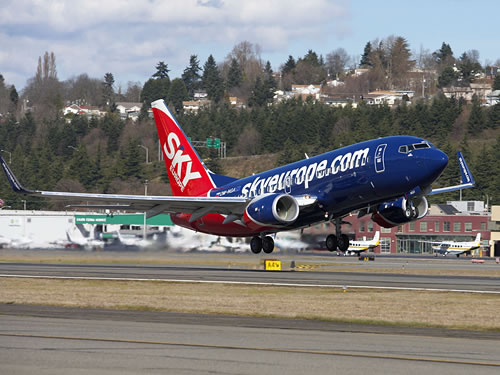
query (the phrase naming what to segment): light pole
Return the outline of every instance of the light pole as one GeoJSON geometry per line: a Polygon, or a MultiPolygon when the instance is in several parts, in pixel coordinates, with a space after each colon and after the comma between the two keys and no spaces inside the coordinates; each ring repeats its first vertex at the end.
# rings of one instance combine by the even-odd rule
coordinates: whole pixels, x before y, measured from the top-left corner
{"type": "Polygon", "coordinates": [[[138,145],[138,147],[141,147],[146,150],[146,164],[150,163],[149,162],[149,155],[148,157],[149,151],[147,147],[142,145],[138,145]]]}
{"type": "Polygon", "coordinates": [[[6,150],[2,149],[3,150],[0,150],[1,152],[5,152],[9,154],[9,164],[11,164],[12,158],[12,153],[6,150]]]}
{"type": "MultiPolygon", "coordinates": [[[[147,234],[147,213],[145,210],[144,214],[143,233],[143,239],[146,240],[147,234]]],[[[147,190],[148,182],[150,182],[146,179],[144,183],[145,188],[145,192],[144,195],[147,196],[147,190]]]]}
{"type": "Polygon", "coordinates": [[[21,200],[22,203],[23,201],[24,206],[24,210],[26,210],[26,200],[21,200]]]}

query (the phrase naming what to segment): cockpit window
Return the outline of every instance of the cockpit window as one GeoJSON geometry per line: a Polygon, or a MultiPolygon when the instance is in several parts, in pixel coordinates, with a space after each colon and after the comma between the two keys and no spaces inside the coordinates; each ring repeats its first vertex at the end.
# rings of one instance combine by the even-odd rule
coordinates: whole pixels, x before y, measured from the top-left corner
{"type": "Polygon", "coordinates": [[[413,145],[415,149],[419,149],[430,148],[429,144],[425,142],[421,142],[423,143],[418,143],[413,145]]]}
{"type": "Polygon", "coordinates": [[[419,149],[430,148],[430,145],[426,142],[423,142],[414,144],[408,145],[406,145],[400,146],[398,152],[406,154],[414,150],[419,149]]]}

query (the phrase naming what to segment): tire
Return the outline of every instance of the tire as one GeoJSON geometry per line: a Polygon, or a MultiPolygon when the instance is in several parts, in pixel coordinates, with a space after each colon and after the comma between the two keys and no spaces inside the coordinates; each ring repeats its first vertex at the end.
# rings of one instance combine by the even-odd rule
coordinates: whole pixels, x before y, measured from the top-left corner
{"type": "Polygon", "coordinates": [[[336,250],[337,248],[337,238],[335,235],[331,234],[332,235],[328,235],[326,239],[326,246],[328,250],[328,251],[332,252],[336,250]]]}
{"type": "Polygon", "coordinates": [[[263,249],[264,253],[269,254],[273,252],[274,248],[274,241],[272,237],[268,236],[266,236],[262,241],[262,251],[263,249]]]}
{"type": "Polygon", "coordinates": [[[253,254],[258,254],[261,252],[262,248],[262,240],[260,237],[256,236],[253,236],[250,242],[250,248],[253,254]]]}
{"type": "Polygon", "coordinates": [[[339,236],[338,243],[339,250],[340,250],[344,252],[349,248],[349,239],[347,235],[343,234],[342,234],[339,236]]]}

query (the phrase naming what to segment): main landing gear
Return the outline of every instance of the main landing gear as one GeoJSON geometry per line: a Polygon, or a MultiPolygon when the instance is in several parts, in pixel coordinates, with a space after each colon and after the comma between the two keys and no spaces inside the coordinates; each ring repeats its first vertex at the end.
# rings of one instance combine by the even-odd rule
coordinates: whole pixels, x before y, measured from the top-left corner
{"type": "Polygon", "coordinates": [[[273,252],[274,248],[274,241],[272,237],[268,236],[262,236],[264,235],[260,236],[255,236],[251,238],[250,245],[251,251],[255,254],[256,254],[260,253],[263,249],[264,253],[269,254],[273,252]]]}
{"type": "Polygon", "coordinates": [[[349,237],[345,234],[341,234],[341,223],[342,225],[341,219],[335,219],[336,235],[332,234],[328,235],[326,239],[326,245],[327,249],[331,252],[336,251],[337,249],[343,252],[347,251],[349,247],[349,237]]]}

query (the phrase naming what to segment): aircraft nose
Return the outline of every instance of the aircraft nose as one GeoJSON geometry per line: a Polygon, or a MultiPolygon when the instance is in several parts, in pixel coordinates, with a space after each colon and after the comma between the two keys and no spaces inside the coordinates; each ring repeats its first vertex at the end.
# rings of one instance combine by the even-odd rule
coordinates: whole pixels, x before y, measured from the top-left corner
{"type": "Polygon", "coordinates": [[[427,150],[424,157],[423,157],[426,169],[432,180],[433,181],[439,177],[439,176],[446,167],[448,163],[448,157],[442,150],[432,148],[427,150]]]}

